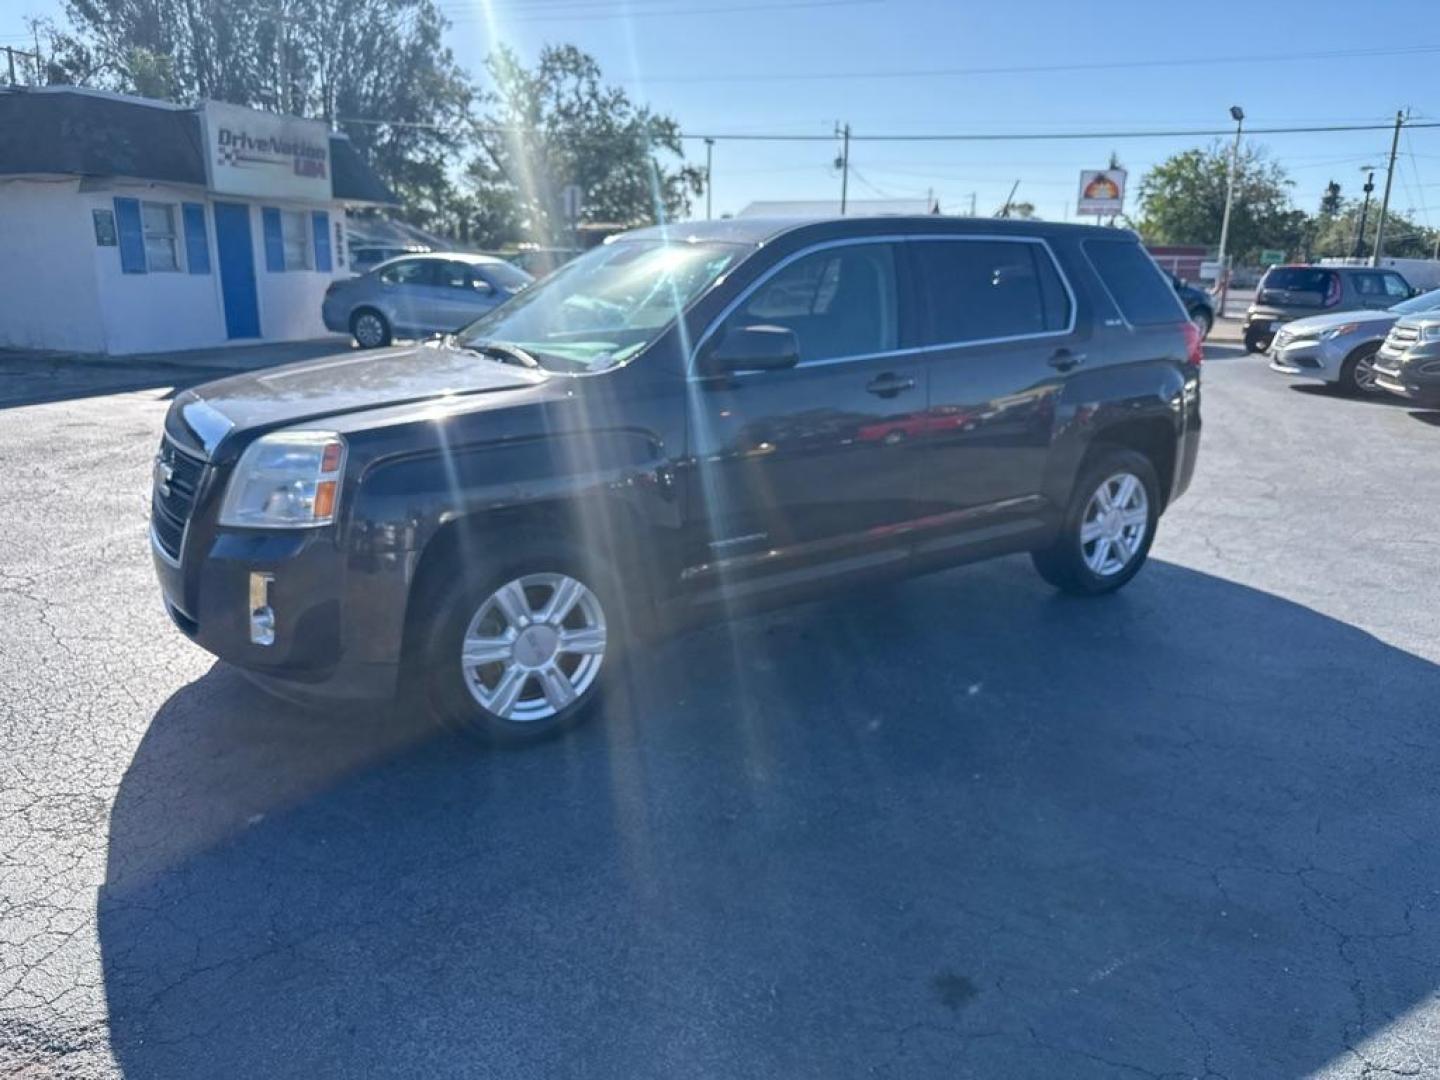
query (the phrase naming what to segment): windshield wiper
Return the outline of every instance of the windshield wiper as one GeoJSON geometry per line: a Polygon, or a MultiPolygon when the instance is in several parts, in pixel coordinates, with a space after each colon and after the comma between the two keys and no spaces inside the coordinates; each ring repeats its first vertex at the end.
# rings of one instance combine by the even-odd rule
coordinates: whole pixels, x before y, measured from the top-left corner
{"type": "Polygon", "coordinates": [[[519,346],[507,343],[490,341],[478,343],[460,343],[455,335],[448,335],[443,341],[447,347],[461,349],[504,362],[513,363],[523,367],[537,369],[541,366],[534,356],[519,346]]]}

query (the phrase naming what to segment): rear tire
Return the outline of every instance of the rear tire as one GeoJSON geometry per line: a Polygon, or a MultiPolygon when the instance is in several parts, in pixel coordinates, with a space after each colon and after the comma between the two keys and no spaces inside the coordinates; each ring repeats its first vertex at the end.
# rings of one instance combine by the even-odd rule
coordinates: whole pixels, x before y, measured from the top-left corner
{"type": "Polygon", "coordinates": [[[429,619],[413,676],[433,716],[448,729],[493,745],[523,745],[553,738],[585,720],[598,705],[604,683],[618,670],[627,625],[620,582],[608,568],[562,545],[543,542],[516,544],[524,556],[473,567],[457,566],[431,594],[436,610],[419,614],[429,619]]]}
{"type": "Polygon", "coordinates": [[[361,348],[377,348],[389,345],[392,340],[392,330],[384,315],[372,308],[364,307],[353,312],[350,322],[352,337],[361,348]]]}
{"type": "Polygon", "coordinates": [[[1092,596],[1119,590],[1137,574],[1146,561],[1158,521],[1161,489],[1149,458],[1123,447],[1102,447],[1092,452],[1080,471],[1062,523],[1060,535],[1050,547],[1032,553],[1033,564],[1045,581],[1070,594],[1092,596]]]}
{"type": "Polygon", "coordinates": [[[1379,393],[1381,389],[1376,385],[1373,364],[1379,348],[1378,343],[1357,348],[1345,360],[1340,371],[1337,386],[1343,393],[1354,396],[1369,395],[1379,393]]]}
{"type": "Polygon", "coordinates": [[[1261,353],[1267,350],[1273,341],[1273,335],[1262,333],[1246,332],[1243,341],[1245,352],[1250,354],[1261,353]]]}

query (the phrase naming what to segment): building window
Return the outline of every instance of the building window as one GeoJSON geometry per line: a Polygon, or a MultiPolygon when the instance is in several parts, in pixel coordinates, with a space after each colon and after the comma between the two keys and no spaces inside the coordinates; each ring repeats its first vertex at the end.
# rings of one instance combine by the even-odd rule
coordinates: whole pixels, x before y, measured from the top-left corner
{"type": "Polygon", "coordinates": [[[283,267],[286,271],[311,269],[312,264],[309,237],[308,215],[302,211],[281,210],[280,215],[284,254],[283,267]]]}
{"type": "Polygon", "coordinates": [[[146,266],[149,272],[178,271],[179,267],[174,205],[162,203],[144,202],[141,205],[146,266]]]}

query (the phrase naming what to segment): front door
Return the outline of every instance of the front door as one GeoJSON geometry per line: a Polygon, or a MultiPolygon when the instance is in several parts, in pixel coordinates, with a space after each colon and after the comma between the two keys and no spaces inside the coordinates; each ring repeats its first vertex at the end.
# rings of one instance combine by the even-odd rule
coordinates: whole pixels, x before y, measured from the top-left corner
{"type": "Polygon", "coordinates": [[[783,326],[796,333],[801,357],[797,367],[740,374],[692,383],[690,429],[697,474],[688,494],[691,572],[728,582],[732,576],[780,571],[800,563],[849,559],[882,562],[899,555],[898,528],[915,515],[918,434],[928,405],[924,364],[901,352],[904,311],[897,244],[871,242],[824,248],[793,260],[759,283],[701,347],[702,352],[734,326],[783,326]]]}
{"type": "Polygon", "coordinates": [[[216,202],[214,206],[218,259],[227,337],[231,339],[256,338],[260,336],[260,326],[254,256],[250,224],[250,208],[244,204],[216,202]]]}

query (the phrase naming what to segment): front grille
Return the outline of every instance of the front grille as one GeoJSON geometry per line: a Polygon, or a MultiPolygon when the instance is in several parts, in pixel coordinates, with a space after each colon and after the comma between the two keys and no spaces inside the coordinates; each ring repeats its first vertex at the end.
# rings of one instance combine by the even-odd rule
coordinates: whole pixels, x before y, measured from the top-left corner
{"type": "Polygon", "coordinates": [[[1396,325],[1392,329],[1387,337],[1386,344],[1392,345],[1400,351],[1419,340],[1419,331],[1415,328],[1396,325]]]}
{"type": "Polygon", "coordinates": [[[154,483],[152,494],[152,528],[159,546],[172,559],[179,560],[185,528],[189,519],[205,466],[204,461],[181,450],[167,437],[163,439],[155,460],[154,483]]]}

